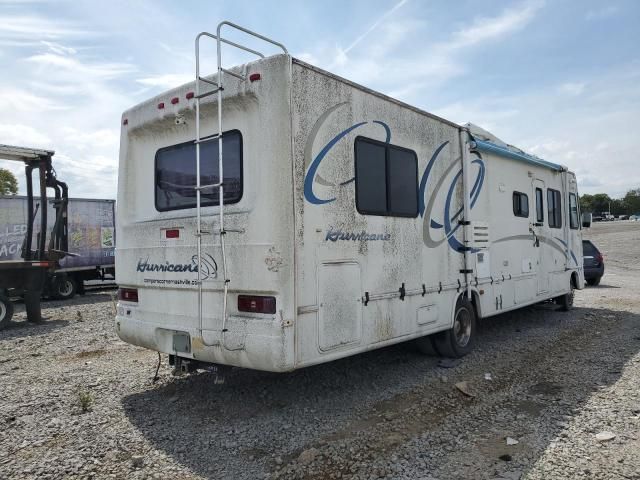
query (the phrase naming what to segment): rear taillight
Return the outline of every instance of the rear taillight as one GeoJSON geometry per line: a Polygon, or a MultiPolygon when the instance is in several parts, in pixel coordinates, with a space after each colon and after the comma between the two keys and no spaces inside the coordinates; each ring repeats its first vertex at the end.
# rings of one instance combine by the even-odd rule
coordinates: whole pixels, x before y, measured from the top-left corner
{"type": "Polygon", "coordinates": [[[238,311],[254,313],[275,314],[276,312],[276,301],[275,297],[267,296],[261,296],[239,295],[238,298],[238,311]]]}
{"type": "Polygon", "coordinates": [[[128,302],[132,302],[137,303],[138,301],[138,290],[130,288],[120,288],[118,291],[118,296],[119,300],[128,302]]]}
{"type": "Polygon", "coordinates": [[[595,260],[599,263],[603,263],[604,259],[603,260],[603,255],[601,253],[597,253],[595,256],[595,260]]]}

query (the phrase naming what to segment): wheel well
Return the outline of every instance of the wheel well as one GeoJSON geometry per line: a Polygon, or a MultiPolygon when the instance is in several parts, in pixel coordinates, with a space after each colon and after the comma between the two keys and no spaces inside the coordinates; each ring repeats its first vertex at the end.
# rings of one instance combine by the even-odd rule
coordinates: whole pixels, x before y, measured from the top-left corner
{"type": "MultiPolygon", "coordinates": [[[[472,306],[473,306],[476,319],[479,319],[481,311],[480,310],[480,301],[478,292],[476,290],[472,290],[471,301],[472,306]]],[[[461,293],[456,300],[456,304],[461,299],[466,297],[466,292],[461,293]]]]}
{"type": "Polygon", "coordinates": [[[578,276],[576,272],[572,272],[570,281],[574,288],[578,288],[578,276]]]}

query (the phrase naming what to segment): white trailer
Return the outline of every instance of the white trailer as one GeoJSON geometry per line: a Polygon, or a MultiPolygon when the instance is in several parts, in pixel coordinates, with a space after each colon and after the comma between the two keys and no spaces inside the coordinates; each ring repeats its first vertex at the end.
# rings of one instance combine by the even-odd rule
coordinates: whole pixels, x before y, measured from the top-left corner
{"type": "Polygon", "coordinates": [[[570,308],[574,288],[583,289],[582,248],[575,175],[566,168],[525,153],[472,125],[461,126],[321,70],[283,52],[226,70],[220,65],[221,29],[240,28],[224,21],[215,35],[201,34],[196,41],[196,55],[200,40],[211,37],[218,42],[218,74],[203,78],[196,66],[196,81],[158,96],[123,113],[119,172],[116,265],[120,296],[116,319],[117,333],[124,341],[168,354],[183,362],[207,362],[283,372],[414,339],[425,349],[449,356],[462,356],[474,345],[476,320],[554,298],[563,308],[570,308]]]}

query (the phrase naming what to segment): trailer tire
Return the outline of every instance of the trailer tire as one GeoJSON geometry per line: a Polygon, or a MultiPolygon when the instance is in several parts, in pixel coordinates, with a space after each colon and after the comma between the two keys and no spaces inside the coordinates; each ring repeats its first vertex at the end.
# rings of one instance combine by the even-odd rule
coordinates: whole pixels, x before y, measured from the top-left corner
{"type": "Polygon", "coordinates": [[[461,297],[456,304],[454,315],[454,323],[452,328],[446,331],[433,335],[433,341],[435,349],[440,355],[452,358],[459,358],[464,356],[471,352],[475,346],[476,326],[476,317],[474,308],[471,302],[464,297],[461,297]]]}
{"type": "Polygon", "coordinates": [[[53,283],[53,295],[55,299],[62,300],[67,300],[72,298],[75,296],[77,289],[77,283],[75,279],[71,276],[64,275],[56,278],[53,283]]]}
{"type": "Polygon", "coordinates": [[[9,298],[4,295],[0,294],[0,331],[7,327],[11,320],[13,315],[14,310],[13,305],[9,298]]]}
{"type": "Polygon", "coordinates": [[[589,286],[596,286],[600,284],[601,278],[602,277],[596,277],[586,280],[586,281],[589,286]]]}

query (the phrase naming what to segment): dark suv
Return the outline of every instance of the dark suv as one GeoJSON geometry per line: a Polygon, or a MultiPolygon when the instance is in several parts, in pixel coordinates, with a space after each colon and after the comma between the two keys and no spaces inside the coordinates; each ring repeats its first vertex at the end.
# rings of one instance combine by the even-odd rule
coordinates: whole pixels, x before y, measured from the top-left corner
{"type": "Polygon", "coordinates": [[[588,285],[595,286],[599,284],[602,276],[604,275],[604,260],[602,254],[592,242],[588,240],[583,240],[583,256],[584,276],[588,285]]]}

